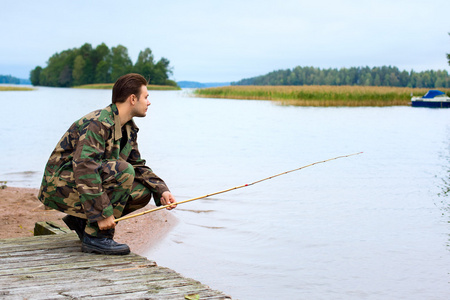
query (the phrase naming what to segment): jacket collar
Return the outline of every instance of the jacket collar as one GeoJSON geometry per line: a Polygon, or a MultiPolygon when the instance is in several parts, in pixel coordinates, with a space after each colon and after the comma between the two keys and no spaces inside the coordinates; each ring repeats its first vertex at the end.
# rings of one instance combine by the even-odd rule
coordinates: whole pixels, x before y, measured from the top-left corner
{"type": "MultiPolygon", "coordinates": [[[[119,112],[117,107],[115,103],[111,104],[111,109],[114,119],[114,138],[116,141],[122,138],[122,126],[120,121],[119,112]]],[[[126,123],[125,126],[128,138],[130,137],[131,129],[135,129],[137,133],[138,129],[139,130],[135,123],[133,119],[132,119],[126,123]]]]}

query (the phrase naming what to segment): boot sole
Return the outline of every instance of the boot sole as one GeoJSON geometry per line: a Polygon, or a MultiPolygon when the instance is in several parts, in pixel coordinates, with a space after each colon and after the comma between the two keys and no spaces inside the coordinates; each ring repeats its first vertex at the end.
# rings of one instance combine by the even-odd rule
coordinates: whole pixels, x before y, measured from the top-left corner
{"type": "Polygon", "coordinates": [[[96,247],[91,245],[83,244],[82,245],[82,252],[87,253],[92,253],[110,255],[126,255],[130,253],[130,249],[124,250],[107,250],[96,247]]]}

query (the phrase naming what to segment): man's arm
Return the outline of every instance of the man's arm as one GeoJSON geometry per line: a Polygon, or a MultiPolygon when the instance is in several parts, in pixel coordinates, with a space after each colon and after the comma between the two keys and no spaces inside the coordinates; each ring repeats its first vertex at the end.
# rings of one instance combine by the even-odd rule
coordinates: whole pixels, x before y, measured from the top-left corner
{"type": "Polygon", "coordinates": [[[150,167],[146,166],[146,161],[142,159],[135,139],[138,137],[134,136],[131,143],[132,148],[129,154],[127,161],[134,167],[135,171],[135,179],[145,185],[152,192],[155,203],[158,206],[164,205],[176,202],[174,196],[170,193],[169,189],[164,181],[154,173],[150,167]]]}

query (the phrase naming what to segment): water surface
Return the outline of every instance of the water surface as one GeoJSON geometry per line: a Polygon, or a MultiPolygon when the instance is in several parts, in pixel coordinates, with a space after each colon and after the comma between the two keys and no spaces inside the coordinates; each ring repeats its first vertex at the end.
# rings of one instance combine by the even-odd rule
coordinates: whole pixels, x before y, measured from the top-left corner
{"type": "MultiPolygon", "coordinates": [[[[363,154],[320,164],[248,187],[179,206],[174,213],[181,222],[161,243],[149,247],[148,257],[189,277],[197,279],[238,299],[447,299],[450,292],[449,277],[450,256],[448,242],[449,238],[448,189],[450,162],[450,142],[449,110],[403,107],[367,108],[329,108],[281,107],[270,102],[186,97],[186,91],[150,91],[151,106],[147,118],[138,119],[140,152],[154,171],[166,181],[179,201],[234,187],[318,161],[364,150],[363,154]]],[[[72,122],[89,111],[106,106],[110,103],[110,91],[41,88],[32,92],[0,92],[3,120],[0,132],[0,180],[8,180],[8,185],[38,187],[44,165],[57,141],[72,122]]]]}

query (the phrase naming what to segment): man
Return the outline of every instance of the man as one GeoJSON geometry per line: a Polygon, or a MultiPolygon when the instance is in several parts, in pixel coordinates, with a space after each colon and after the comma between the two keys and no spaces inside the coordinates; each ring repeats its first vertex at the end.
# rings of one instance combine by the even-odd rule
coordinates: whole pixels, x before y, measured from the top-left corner
{"type": "MultiPolygon", "coordinates": [[[[145,160],[141,159],[137,144],[137,129],[132,117],[145,117],[149,104],[147,86],[147,81],[140,74],[128,74],[119,78],[114,85],[112,95],[112,104],[103,109],[92,112],[73,123],[57,144],[46,166],[38,197],[46,206],[67,213],[63,220],[71,230],[75,230],[82,242],[82,252],[123,255],[130,252],[128,245],[116,243],[113,239],[116,218],[146,206],[150,200],[152,195],[157,206],[175,203],[175,199],[162,179],[155,175],[151,169],[145,165],[145,160]]],[[[168,209],[175,208],[175,204],[168,207],[168,209]]]]}

